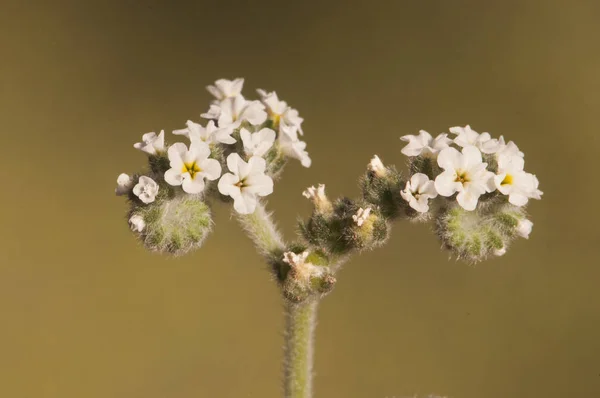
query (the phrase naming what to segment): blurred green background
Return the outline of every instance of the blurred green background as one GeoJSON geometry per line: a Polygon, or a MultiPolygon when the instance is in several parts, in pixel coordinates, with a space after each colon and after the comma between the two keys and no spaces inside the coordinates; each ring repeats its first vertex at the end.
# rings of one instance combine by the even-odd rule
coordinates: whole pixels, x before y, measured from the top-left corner
{"type": "Polygon", "coordinates": [[[427,225],[397,224],[387,247],[358,257],[345,266],[334,293],[321,304],[316,344],[316,397],[382,398],[435,392],[457,398],[600,397],[600,255],[597,164],[600,152],[597,128],[600,103],[600,3],[593,1],[259,1],[255,2],[83,1],[0,1],[0,116],[3,146],[0,205],[0,396],[8,398],[107,398],[278,397],[282,340],[282,309],[277,290],[258,255],[223,206],[214,209],[216,228],[202,250],[176,260],[147,253],[135,240],[124,219],[127,205],[113,194],[118,173],[141,170],[146,157],[132,148],[144,132],[177,129],[207,109],[210,97],[203,87],[219,78],[246,77],[246,96],[253,96],[255,88],[275,90],[301,113],[313,165],[309,170],[293,162],[269,199],[285,234],[293,237],[297,215],[308,216],[311,204],[299,194],[306,186],[323,182],[331,196],[358,194],[356,180],[373,154],[403,168],[399,136],[425,129],[435,134],[455,125],[471,124],[474,129],[513,139],[526,154],[526,169],[538,175],[545,198],[529,206],[535,226],[530,241],[518,240],[504,257],[472,267],[449,259],[427,225]]]}

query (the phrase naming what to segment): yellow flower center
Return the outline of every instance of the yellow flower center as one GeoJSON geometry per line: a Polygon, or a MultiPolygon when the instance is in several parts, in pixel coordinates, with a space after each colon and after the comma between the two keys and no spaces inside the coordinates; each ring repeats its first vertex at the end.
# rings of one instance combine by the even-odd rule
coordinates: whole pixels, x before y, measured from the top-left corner
{"type": "Polygon", "coordinates": [[[456,177],[455,182],[459,182],[463,184],[469,182],[470,180],[466,172],[462,171],[456,173],[456,177]]]}
{"type": "Polygon", "coordinates": [[[184,164],[182,168],[182,173],[189,173],[192,179],[194,179],[197,173],[202,171],[202,170],[198,165],[196,161],[189,163],[184,163],[184,164]]]}
{"type": "Polygon", "coordinates": [[[508,174],[506,174],[506,175],[502,182],[501,181],[501,185],[512,185],[513,183],[513,179],[512,175],[508,174]]]}

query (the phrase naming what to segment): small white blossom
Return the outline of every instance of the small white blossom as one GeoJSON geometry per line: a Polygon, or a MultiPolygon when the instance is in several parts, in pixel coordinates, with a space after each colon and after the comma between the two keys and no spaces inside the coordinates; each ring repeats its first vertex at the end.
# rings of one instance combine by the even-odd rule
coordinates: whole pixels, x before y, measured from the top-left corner
{"type": "Polygon", "coordinates": [[[500,147],[496,153],[496,157],[498,158],[501,156],[515,156],[524,157],[524,152],[520,151],[516,144],[512,141],[505,143],[504,137],[500,136],[499,140],[500,147]]]}
{"type": "Polygon", "coordinates": [[[526,219],[521,219],[518,223],[516,227],[517,234],[522,237],[526,239],[528,239],[530,234],[532,230],[533,224],[532,222],[526,219]]]}
{"type": "Polygon", "coordinates": [[[409,157],[418,156],[425,156],[434,157],[442,150],[448,147],[452,140],[447,138],[447,134],[440,134],[434,138],[425,130],[420,130],[418,135],[406,135],[401,137],[400,139],[409,143],[400,152],[409,157]]]}
{"type": "Polygon", "coordinates": [[[480,134],[475,131],[468,125],[464,127],[453,127],[449,129],[450,132],[457,135],[453,142],[462,147],[471,146],[475,146],[483,153],[490,154],[495,153],[502,147],[502,143],[496,139],[492,139],[490,134],[486,132],[480,134]]]}
{"type": "Polygon", "coordinates": [[[370,206],[365,209],[364,210],[361,206],[357,212],[356,214],[352,216],[353,221],[360,227],[369,217],[371,210],[370,206]]]}
{"type": "Polygon", "coordinates": [[[303,253],[297,254],[290,251],[284,253],[283,257],[283,261],[290,265],[290,266],[295,272],[295,277],[304,282],[308,283],[312,277],[317,277],[321,276],[324,272],[324,267],[319,267],[312,264],[313,263],[306,262],[306,260],[309,255],[309,251],[304,251],[303,253]]]}
{"type": "Polygon", "coordinates": [[[424,173],[415,173],[407,183],[405,189],[400,192],[402,198],[408,202],[410,207],[419,212],[426,213],[429,209],[428,200],[439,196],[436,190],[434,181],[430,180],[424,173]]]}
{"type": "Polygon", "coordinates": [[[144,218],[139,215],[134,215],[130,217],[129,222],[130,227],[132,231],[137,232],[143,232],[144,229],[146,224],[145,223],[144,218]]]}
{"type": "Polygon", "coordinates": [[[509,196],[508,201],[515,206],[524,206],[530,198],[540,199],[543,193],[538,188],[539,182],[534,175],[524,171],[524,159],[518,155],[508,156],[504,155],[499,157],[498,162],[498,169],[497,174],[494,178],[496,188],[503,194],[509,196]]]}
{"type": "Polygon", "coordinates": [[[261,89],[257,89],[257,92],[266,108],[269,115],[276,125],[283,124],[287,126],[293,126],[297,127],[299,134],[303,135],[301,124],[303,123],[304,119],[300,117],[298,111],[288,106],[288,104],[284,101],[279,100],[276,92],[267,92],[261,89]]]}
{"type": "Polygon", "coordinates": [[[386,168],[380,159],[377,155],[374,155],[374,156],[371,160],[368,166],[368,170],[373,172],[373,173],[379,177],[383,177],[387,174],[387,170],[386,168]]]}
{"type": "Polygon", "coordinates": [[[149,177],[145,176],[141,176],[137,184],[133,188],[133,193],[143,202],[147,204],[154,201],[159,189],[158,184],[154,180],[149,177]]]}
{"type": "Polygon", "coordinates": [[[245,153],[249,156],[259,156],[261,157],[265,155],[273,145],[276,137],[276,132],[268,128],[264,128],[255,133],[251,133],[244,128],[241,128],[240,133],[244,148],[245,153]]]}
{"type": "Polygon", "coordinates": [[[142,136],[142,142],[134,144],[134,148],[138,149],[150,155],[155,155],[161,153],[165,151],[164,142],[164,130],[160,130],[162,131],[157,135],[153,132],[147,133],[142,136]]]}
{"type": "Polygon", "coordinates": [[[241,95],[227,98],[217,104],[212,104],[208,112],[201,115],[204,118],[217,120],[219,128],[229,127],[234,130],[239,127],[243,121],[247,121],[253,125],[261,125],[267,118],[264,105],[259,100],[248,101],[241,95]]]}
{"type": "Polygon", "coordinates": [[[231,173],[225,173],[221,178],[218,184],[219,193],[232,197],[234,201],[234,209],[241,214],[251,214],[255,211],[258,199],[257,196],[267,196],[273,192],[273,179],[265,174],[266,166],[266,162],[263,158],[256,156],[252,156],[247,163],[236,153],[232,153],[227,158],[227,166],[231,173]]]}
{"type": "Polygon", "coordinates": [[[209,92],[218,100],[220,101],[233,97],[240,95],[243,88],[244,80],[243,78],[237,78],[233,80],[221,79],[217,80],[214,85],[210,85],[206,87],[209,92]]]}
{"type": "Polygon", "coordinates": [[[119,196],[125,195],[130,191],[133,184],[133,182],[130,176],[124,173],[123,173],[118,176],[117,181],[117,187],[115,190],[116,195],[119,196]]]}
{"type": "Polygon", "coordinates": [[[479,197],[486,192],[491,192],[495,190],[494,179],[494,174],[486,169],[487,163],[482,163],[482,155],[478,148],[471,146],[467,146],[463,148],[462,153],[451,147],[445,149],[441,151],[438,157],[438,164],[444,171],[435,178],[435,187],[439,195],[447,197],[452,195],[458,191],[457,200],[460,206],[467,210],[474,210],[477,205],[479,197]]]}
{"type": "Polygon", "coordinates": [[[164,178],[167,183],[174,186],[181,185],[184,191],[191,194],[197,194],[203,191],[205,187],[204,179],[211,181],[218,179],[221,174],[221,165],[217,160],[209,158],[211,151],[207,144],[201,141],[196,141],[191,143],[189,149],[184,143],[174,143],[168,150],[168,155],[170,162],[170,169],[165,172],[164,178]]]}
{"type": "Polygon", "coordinates": [[[300,160],[302,166],[309,168],[311,164],[311,160],[306,149],[306,142],[298,140],[297,127],[282,125],[280,126],[279,143],[282,151],[285,155],[300,160]]]}
{"type": "Polygon", "coordinates": [[[237,141],[230,135],[233,133],[233,128],[230,126],[222,128],[216,127],[215,123],[212,119],[208,122],[206,127],[204,127],[200,124],[189,120],[186,122],[187,128],[175,130],[172,133],[176,135],[182,135],[188,138],[192,142],[196,140],[204,142],[208,144],[222,143],[227,144],[233,144],[237,141]]]}

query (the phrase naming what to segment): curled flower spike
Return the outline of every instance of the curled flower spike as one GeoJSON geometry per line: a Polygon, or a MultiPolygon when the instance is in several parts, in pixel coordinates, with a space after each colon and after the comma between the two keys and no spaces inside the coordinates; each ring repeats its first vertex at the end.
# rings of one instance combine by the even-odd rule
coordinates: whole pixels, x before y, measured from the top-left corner
{"type": "Polygon", "coordinates": [[[276,137],[276,132],[268,128],[264,128],[255,133],[251,133],[243,127],[240,131],[240,135],[243,143],[245,153],[249,156],[256,156],[263,157],[273,145],[276,137]]]}
{"type": "Polygon", "coordinates": [[[207,144],[200,141],[191,143],[189,150],[185,144],[181,143],[175,143],[169,148],[168,153],[171,168],[165,172],[164,178],[167,183],[173,186],[181,186],[185,192],[192,194],[197,194],[202,192],[205,187],[204,179],[211,181],[218,179],[221,174],[221,165],[216,159],[209,159],[211,152],[207,144]]]}
{"type": "Polygon", "coordinates": [[[273,179],[265,174],[266,166],[266,162],[263,158],[256,156],[251,157],[247,163],[236,153],[232,153],[227,158],[227,165],[230,172],[223,175],[218,184],[218,189],[221,194],[232,197],[234,201],[234,209],[241,214],[251,214],[255,211],[259,197],[270,195],[273,191],[273,179]]]}
{"type": "Polygon", "coordinates": [[[117,181],[117,187],[115,190],[116,196],[120,196],[128,194],[132,187],[133,183],[133,182],[132,178],[128,175],[124,173],[123,173],[118,176],[117,181]]]}
{"type": "Polygon", "coordinates": [[[205,88],[209,91],[216,99],[220,101],[233,97],[240,95],[243,88],[244,80],[243,78],[237,78],[233,80],[221,79],[217,80],[214,85],[210,85],[205,88]]]}
{"type": "Polygon", "coordinates": [[[360,227],[369,217],[371,210],[370,206],[365,209],[361,208],[360,207],[356,214],[352,216],[353,221],[360,227]]]}
{"type": "Polygon", "coordinates": [[[480,134],[475,131],[468,125],[464,127],[453,127],[449,129],[450,132],[458,136],[453,141],[461,147],[474,146],[478,148],[482,153],[491,154],[498,152],[502,146],[503,143],[496,139],[492,139],[489,133],[485,132],[480,134]]]}
{"type": "Polygon", "coordinates": [[[135,232],[143,232],[144,229],[146,224],[145,223],[144,218],[139,215],[134,215],[130,217],[129,222],[131,230],[135,232]]]}
{"type": "Polygon", "coordinates": [[[438,164],[445,171],[436,177],[435,182],[435,187],[439,195],[449,197],[458,191],[457,200],[459,205],[465,209],[470,211],[475,209],[479,198],[483,193],[495,191],[495,187],[492,173],[486,170],[487,163],[483,163],[481,152],[475,146],[467,146],[460,152],[454,148],[450,147],[441,151],[438,157],[438,164]]]}
{"type": "Polygon", "coordinates": [[[186,123],[187,127],[183,129],[173,130],[173,134],[178,135],[182,135],[188,138],[191,142],[196,141],[201,141],[210,144],[222,143],[225,144],[233,144],[237,141],[230,135],[234,132],[231,126],[222,128],[217,128],[213,120],[208,121],[206,128],[198,123],[188,120],[186,123]]]}
{"type": "Polygon", "coordinates": [[[162,130],[158,136],[153,132],[147,133],[142,136],[142,143],[134,143],[134,148],[142,151],[150,155],[156,155],[165,152],[164,139],[164,130],[162,130]]]}
{"type": "Polygon", "coordinates": [[[447,134],[441,134],[434,138],[425,130],[420,130],[418,135],[406,135],[401,137],[400,139],[409,143],[400,152],[409,157],[417,156],[422,156],[435,157],[442,150],[448,147],[452,140],[447,138],[447,134]]]}
{"type": "Polygon", "coordinates": [[[145,176],[141,176],[138,182],[133,189],[133,193],[144,203],[148,204],[154,201],[159,189],[158,184],[154,180],[149,177],[145,176]]]}
{"type": "Polygon", "coordinates": [[[439,196],[435,188],[435,183],[428,178],[426,174],[416,172],[406,184],[405,189],[400,192],[403,199],[408,202],[410,207],[419,212],[424,213],[429,210],[428,200],[439,196]]]}

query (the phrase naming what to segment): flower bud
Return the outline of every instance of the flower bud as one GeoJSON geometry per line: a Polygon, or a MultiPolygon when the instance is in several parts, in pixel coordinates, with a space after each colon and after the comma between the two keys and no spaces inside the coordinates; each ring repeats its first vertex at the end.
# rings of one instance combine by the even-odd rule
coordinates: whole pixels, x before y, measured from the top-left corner
{"type": "Polygon", "coordinates": [[[148,250],[161,253],[166,253],[178,256],[200,247],[212,228],[212,220],[209,207],[196,196],[187,194],[173,197],[164,196],[157,196],[156,200],[149,204],[140,204],[133,201],[129,221],[132,229],[140,238],[148,250]]]}
{"type": "Polygon", "coordinates": [[[330,271],[327,265],[327,258],[321,253],[306,250],[298,254],[292,251],[285,252],[281,261],[289,267],[284,280],[282,282],[282,290],[285,297],[292,302],[300,302],[305,300],[311,296],[317,294],[325,294],[331,291],[335,284],[336,280],[330,271]]]}
{"type": "Polygon", "coordinates": [[[332,205],[325,193],[325,185],[320,183],[316,189],[313,185],[307,189],[301,194],[312,201],[315,207],[315,210],[320,213],[325,215],[330,213],[332,209],[332,205]]]}
{"type": "Polygon", "coordinates": [[[397,216],[403,203],[400,192],[403,188],[404,184],[401,180],[400,175],[393,167],[385,167],[379,158],[376,155],[367,166],[367,171],[360,180],[360,184],[364,200],[375,207],[379,208],[380,213],[387,218],[392,218],[397,216]]]}
{"type": "Polygon", "coordinates": [[[526,219],[520,219],[516,227],[516,231],[519,236],[528,239],[530,234],[532,230],[533,224],[532,222],[526,219]]]}
{"type": "Polygon", "coordinates": [[[133,181],[131,177],[127,174],[123,173],[118,176],[117,181],[117,187],[115,190],[116,195],[119,196],[128,195],[131,190],[133,186],[133,181]]]}

